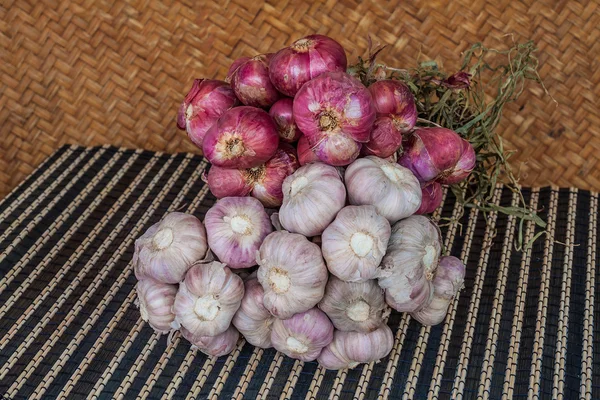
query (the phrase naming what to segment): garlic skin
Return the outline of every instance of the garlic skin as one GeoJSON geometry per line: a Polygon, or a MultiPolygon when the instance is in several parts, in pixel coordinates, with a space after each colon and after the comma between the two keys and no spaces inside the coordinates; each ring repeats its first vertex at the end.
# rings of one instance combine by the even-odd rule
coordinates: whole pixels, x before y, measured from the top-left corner
{"type": "Polygon", "coordinates": [[[219,357],[231,353],[236,346],[240,336],[238,331],[231,325],[227,330],[220,334],[213,336],[194,336],[190,331],[183,327],[181,329],[182,336],[192,344],[191,348],[200,350],[203,353],[212,357],[219,357]]]}
{"type": "Polygon", "coordinates": [[[177,285],[167,284],[156,281],[150,278],[145,279],[137,282],[136,287],[137,296],[136,305],[138,305],[142,319],[146,322],[158,333],[167,333],[172,330],[171,324],[175,318],[175,314],[172,311],[172,307],[175,301],[176,294],[178,289],[177,285]]]}
{"type": "Polygon", "coordinates": [[[133,259],[134,272],[137,279],[151,278],[160,282],[174,284],[179,283],[191,265],[205,256],[208,248],[205,228],[201,221],[193,215],[179,212],[170,212],[161,221],[153,225],[140,237],[135,242],[135,249],[133,259]]]}
{"type": "Polygon", "coordinates": [[[316,308],[311,308],[310,310],[296,314],[288,319],[276,319],[273,325],[271,340],[275,349],[283,353],[289,357],[303,361],[314,361],[319,355],[323,347],[327,346],[333,340],[334,327],[324,313],[320,310],[316,308]]]}
{"type": "Polygon", "coordinates": [[[271,338],[272,325],[275,319],[267,309],[263,305],[264,290],[256,278],[245,280],[245,293],[240,306],[231,323],[245,336],[247,342],[257,347],[265,349],[272,347],[271,338]]]}
{"type": "Polygon", "coordinates": [[[393,223],[401,219],[406,218],[414,214],[420,206],[422,193],[419,182],[409,169],[374,156],[369,156],[355,161],[346,169],[345,180],[350,204],[357,205],[374,205],[379,213],[393,223]]]}
{"type": "Polygon", "coordinates": [[[323,260],[319,246],[311,242],[304,236],[284,231],[276,231],[266,237],[257,255],[257,261],[260,267],[257,272],[257,278],[264,291],[263,305],[273,315],[281,319],[291,318],[294,314],[306,311],[315,306],[323,297],[328,276],[327,269],[323,260]]]}
{"type": "Polygon", "coordinates": [[[227,197],[220,200],[206,213],[205,222],[208,238],[208,244],[217,257],[231,268],[246,268],[256,265],[255,254],[263,240],[272,230],[271,222],[260,201],[252,197],[227,197]]]}
{"type": "Polygon", "coordinates": [[[358,283],[352,282],[346,282],[333,276],[330,277],[326,287],[325,294],[318,306],[331,320],[336,329],[343,331],[354,331],[366,333],[376,330],[383,322],[383,313],[386,307],[383,290],[377,285],[376,281],[372,280],[358,283]]]}
{"type": "Polygon", "coordinates": [[[375,278],[381,261],[386,251],[391,232],[391,228],[387,219],[378,214],[374,206],[366,205],[364,206],[347,206],[340,211],[333,222],[326,228],[321,237],[323,257],[330,272],[342,280],[354,282],[367,280],[375,278]]]}
{"type": "Polygon", "coordinates": [[[201,262],[193,265],[188,271],[184,279],[181,283],[175,299],[173,310],[176,316],[175,320],[172,326],[176,329],[181,326],[187,329],[193,337],[206,336],[215,336],[227,330],[232,319],[240,304],[244,294],[244,285],[242,279],[231,271],[225,264],[214,261],[206,263],[201,262]]]}
{"type": "Polygon", "coordinates": [[[279,218],[282,225],[288,231],[310,237],[320,235],[333,220],[340,209],[344,207],[346,199],[346,191],[340,175],[336,168],[319,162],[303,165],[283,181],[283,202],[279,212],[279,218]]]}
{"type": "Polygon", "coordinates": [[[443,322],[450,304],[463,287],[466,269],[464,264],[456,257],[446,256],[440,259],[438,268],[433,283],[434,292],[432,301],[424,308],[410,315],[424,325],[436,325],[443,322]]]}
{"type": "Polygon", "coordinates": [[[350,368],[354,368],[361,363],[367,363],[380,360],[388,355],[393,347],[394,341],[392,332],[388,325],[384,324],[377,329],[369,333],[335,331],[333,339],[330,344],[323,349],[317,360],[320,366],[327,369],[336,370],[350,368]]]}
{"type": "Polygon", "coordinates": [[[382,261],[379,273],[379,284],[386,292],[386,301],[389,306],[401,312],[415,312],[429,304],[433,295],[433,287],[431,282],[436,271],[441,250],[441,241],[438,227],[431,220],[423,216],[415,215],[396,223],[392,227],[392,231],[388,245],[387,252],[382,261]]]}

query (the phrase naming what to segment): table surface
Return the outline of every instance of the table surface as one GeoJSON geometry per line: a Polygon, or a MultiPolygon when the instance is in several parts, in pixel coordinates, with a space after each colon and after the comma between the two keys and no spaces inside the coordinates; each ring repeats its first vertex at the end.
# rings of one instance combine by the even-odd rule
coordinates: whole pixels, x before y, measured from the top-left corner
{"type": "MultiPolygon", "coordinates": [[[[379,363],[363,365],[348,371],[325,371],[312,362],[304,363],[290,359],[272,350],[259,350],[241,340],[232,354],[214,360],[191,350],[189,343],[175,334],[171,341],[154,333],[141,319],[135,304],[134,277],[131,264],[134,240],[168,211],[183,210],[201,218],[214,201],[200,177],[206,163],[199,157],[187,154],[174,155],[112,148],[62,147],[0,203],[0,394],[12,399],[49,397],[84,398],[281,398],[449,398],[513,398],[529,396],[543,398],[600,398],[600,324],[597,270],[598,194],[568,189],[525,189],[525,198],[548,222],[548,235],[542,237],[529,249],[521,252],[513,247],[519,227],[513,217],[469,211],[459,222],[441,228],[447,250],[467,263],[466,285],[452,305],[444,323],[430,328],[421,326],[405,314],[393,313],[388,322],[396,338],[392,353],[379,363]]],[[[516,199],[511,191],[499,186],[494,201],[509,206],[516,199]]],[[[447,193],[440,217],[448,218],[458,211],[452,195],[447,193]]],[[[526,224],[526,240],[540,229],[526,224]]]]}

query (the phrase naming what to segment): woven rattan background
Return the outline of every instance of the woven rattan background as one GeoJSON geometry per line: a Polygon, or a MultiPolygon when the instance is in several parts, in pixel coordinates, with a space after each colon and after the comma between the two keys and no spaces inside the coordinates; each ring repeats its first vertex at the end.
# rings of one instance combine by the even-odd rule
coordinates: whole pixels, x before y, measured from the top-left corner
{"type": "Polygon", "coordinates": [[[235,0],[231,1],[151,0],[107,1],[84,0],[3,1],[0,6],[0,199],[55,149],[66,142],[87,145],[106,144],[169,151],[195,151],[183,132],[177,130],[174,121],[177,106],[195,77],[223,77],[232,59],[243,55],[277,50],[300,36],[314,32],[328,34],[341,42],[352,59],[365,51],[367,33],[378,43],[391,45],[382,60],[397,66],[412,66],[417,57],[435,58],[451,70],[457,67],[461,51],[480,39],[490,46],[510,43],[509,32],[517,40],[534,39],[540,48],[541,75],[558,106],[539,87],[529,86],[517,105],[511,107],[501,128],[509,147],[520,150],[516,162],[528,161],[523,167],[523,184],[540,186],[550,183],[600,190],[600,117],[598,109],[600,97],[600,9],[598,1],[509,0],[481,1],[373,1],[332,0],[325,2],[235,0]]]}

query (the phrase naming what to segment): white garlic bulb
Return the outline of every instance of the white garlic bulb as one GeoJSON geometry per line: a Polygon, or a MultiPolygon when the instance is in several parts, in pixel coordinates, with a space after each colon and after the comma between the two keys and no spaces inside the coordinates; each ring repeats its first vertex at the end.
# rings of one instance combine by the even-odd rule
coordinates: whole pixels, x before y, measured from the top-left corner
{"type": "Polygon", "coordinates": [[[334,329],[333,326],[325,314],[320,310],[315,307],[310,310],[297,314],[286,320],[276,319],[273,325],[271,340],[275,349],[285,354],[290,357],[303,361],[314,361],[319,355],[323,347],[327,346],[332,341],[334,329]]]}
{"type": "Polygon", "coordinates": [[[271,340],[271,332],[273,323],[275,319],[269,311],[264,307],[263,302],[264,291],[258,280],[254,278],[245,281],[245,293],[240,306],[232,321],[233,325],[243,334],[249,344],[265,349],[272,347],[271,340]]]}
{"type": "Polygon", "coordinates": [[[315,306],[323,297],[328,275],[319,247],[300,234],[296,234],[285,231],[276,231],[267,236],[261,246],[257,256],[257,261],[260,267],[257,272],[257,277],[264,290],[264,306],[275,316],[282,319],[289,318],[294,314],[305,311],[315,306]]]}
{"type": "Polygon", "coordinates": [[[208,336],[215,336],[225,331],[228,327],[235,313],[239,307],[244,294],[244,287],[242,279],[231,271],[226,265],[219,262],[214,261],[207,263],[198,262],[189,269],[177,292],[173,309],[176,316],[173,326],[176,330],[181,326],[187,329],[193,337],[208,336]]]}
{"type": "Polygon", "coordinates": [[[394,343],[394,338],[391,330],[385,323],[377,329],[369,333],[335,331],[333,339],[329,345],[325,347],[319,356],[317,362],[324,368],[332,370],[336,370],[356,367],[359,363],[366,363],[379,360],[387,356],[390,352],[394,343]]]}
{"type": "Polygon", "coordinates": [[[426,307],[410,315],[424,325],[436,325],[442,322],[446,315],[450,303],[462,288],[463,286],[465,274],[465,266],[457,257],[445,256],[440,259],[433,283],[433,299],[426,307]]]}
{"type": "Polygon", "coordinates": [[[353,282],[346,282],[332,276],[330,277],[326,287],[325,295],[319,304],[319,308],[326,313],[331,320],[336,329],[343,331],[347,331],[370,332],[378,328],[383,322],[383,315],[384,311],[387,306],[384,300],[384,293],[374,280],[359,283],[353,282]]]}
{"type": "Polygon", "coordinates": [[[345,173],[345,180],[350,204],[357,205],[374,205],[379,213],[392,223],[412,215],[417,211],[421,203],[422,191],[418,180],[409,169],[374,156],[369,156],[358,159],[348,166],[345,173]]]}
{"type": "Polygon", "coordinates": [[[239,339],[239,333],[232,325],[224,331],[224,332],[214,336],[195,336],[188,330],[183,327],[181,329],[182,336],[192,344],[191,348],[200,350],[203,353],[209,356],[218,357],[231,353],[236,346],[239,339]]]}
{"type": "Polygon", "coordinates": [[[440,234],[437,225],[425,216],[416,215],[400,221],[392,226],[392,231],[388,245],[387,252],[382,261],[379,273],[379,284],[386,292],[386,302],[393,308],[401,312],[414,312],[424,307],[431,301],[433,294],[432,280],[436,271],[441,250],[440,234]]]}
{"type": "Polygon", "coordinates": [[[339,210],[344,207],[346,199],[346,191],[340,175],[336,168],[322,163],[318,162],[302,166],[284,180],[282,188],[284,197],[279,213],[279,219],[283,228],[291,232],[298,233],[308,237],[320,235],[323,231],[335,217],[339,210]]]}
{"type": "Polygon", "coordinates": [[[263,240],[272,230],[270,219],[259,200],[252,197],[227,197],[220,200],[206,212],[205,222],[208,238],[208,244],[217,257],[231,268],[246,268],[255,265],[255,254],[263,240]]]}
{"type": "Polygon", "coordinates": [[[374,206],[366,205],[364,206],[347,206],[340,211],[333,222],[326,228],[321,237],[323,257],[330,272],[341,279],[348,281],[363,281],[375,278],[380,263],[385,253],[391,232],[391,228],[387,219],[378,214],[374,206]]]}
{"type": "Polygon", "coordinates": [[[202,259],[205,255],[208,248],[205,229],[202,223],[195,216],[179,212],[170,212],[161,221],[153,225],[139,238],[135,242],[135,250],[133,258],[133,263],[135,274],[138,280],[148,277],[160,282],[174,284],[180,282],[188,269],[194,262],[202,259]]]}
{"type": "Polygon", "coordinates": [[[172,310],[178,288],[177,285],[161,283],[150,278],[147,278],[137,282],[136,287],[137,296],[136,303],[139,307],[142,319],[146,322],[158,333],[166,333],[172,330],[171,324],[176,317],[172,310]]]}

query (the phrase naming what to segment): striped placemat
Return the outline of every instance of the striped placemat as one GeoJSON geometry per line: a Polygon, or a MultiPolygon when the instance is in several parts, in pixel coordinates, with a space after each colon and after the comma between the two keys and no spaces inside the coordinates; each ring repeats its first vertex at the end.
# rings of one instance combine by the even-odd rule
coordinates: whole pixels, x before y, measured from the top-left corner
{"type": "MultiPolygon", "coordinates": [[[[600,308],[596,272],[598,194],[585,191],[549,188],[524,190],[525,198],[548,222],[548,232],[527,251],[516,250],[517,220],[502,214],[468,212],[459,223],[447,223],[442,229],[447,251],[466,262],[468,271],[464,288],[453,304],[444,324],[430,328],[421,326],[406,315],[393,313],[387,321],[397,338],[391,354],[381,362],[339,372],[322,370],[316,363],[301,363],[271,350],[258,350],[241,340],[232,354],[214,360],[189,350],[189,343],[175,334],[171,343],[144,324],[133,302],[135,280],[130,263],[134,240],[168,211],[183,210],[201,218],[214,201],[200,177],[206,162],[190,153],[173,155],[105,147],[94,148],[62,147],[0,203],[0,395],[10,399],[62,398],[127,399],[142,397],[161,399],[208,398],[288,398],[377,399],[408,398],[507,399],[521,397],[545,399],[600,398],[600,308]]],[[[434,216],[443,222],[457,212],[453,195],[447,192],[442,211],[434,216]]],[[[494,201],[507,207],[517,200],[513,192],[498,186],[494,201]]],[[[540,231],[531,224],[525,224],[525,242],[540,231]]]]}

